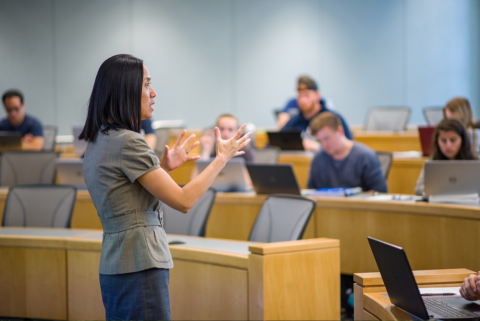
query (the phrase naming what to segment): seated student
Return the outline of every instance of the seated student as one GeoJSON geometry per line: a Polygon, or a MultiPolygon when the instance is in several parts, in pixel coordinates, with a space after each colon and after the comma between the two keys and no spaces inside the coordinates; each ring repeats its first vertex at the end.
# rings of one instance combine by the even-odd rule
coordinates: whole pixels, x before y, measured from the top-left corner
{"type": "MultiPolygon", "coordinates": [[[[283,109],[277,116],[277,128],[282,129],[285,125],[292,117],[297,116],[300,112],[298,104],[297,98],[293,98],[287,102],[287,105],[283,109]]],[[[302,86],[314,81],[308,76],[299,76],[297,83],[297,89],[302,86]]],[[[333,105],[331,101],[325,98],[320,97],[320,101],[322,106],[326,106],[328,110],[329,109],[333,109],[333,105]]]]}
{"type": "MultiPolygon", "coordinates": [[[[462,122],[454,118],[450,119],[446,118],[437,125],[434,135],[433,145],[430,156],[430,160],[473,160],[477,159],[476,152],[472,150],[468,133],[462,122]]],[[[424,174],[424,167],[422,170],[417,181],[415,188],[415,195],[423,195],[425,187],[424,174]]]]}
{"type": "Polygon", "coordinates": [[[25,102],[22,93],[16,90],[11,90],[3,93],[2,100],[8,117],[0,120],[0,131],[22,132],[22,150],[35,150],[39,151],[43,149],[44,141],[42,124],[37,119],[25,113],[25,102]]]}
{"type": "MultiPolygon", "coordinates": [[[[322,100],[320,93],[316,84],[313,80],[307,77],[300,77],[297,90],[298,92],[298,97],[296,101],[300,112],[289,120],[281,130],[282,131],[292,131],[296,130],[308,133],[307,129],[309,126],[311,120],[316,116],[324,112],[330,111],[326,105],[325,100],[322,100]]],[[[305,150],[311,150],[315,151],[318,150],[318,143],[313,140],[308,138],[304,138],[304,146],[305,150]]],[[[346,139],[352,139],[352,136],[347,124],[340,115],[333,113],[340,119],[346,139]]]]}
{"type": "Polygon", "coordinates": [[[144,130],[145,136],[146,141],[149,147],[153,150],[155,150],[157,138],[155,132],[152,127],[152,123],[151,119],[146,119],[141,121],[141,128],[144,130]]]}
{"type": "Polygon", "coordinates": [[[340,118],[336,115],[330,112],[324,112],[317,116],[311,121],[310,126],[312,133],[321,144],[321,151],[317,153],[312,161],[308,184],[308,188],[312,189],[329,188],[338,188],[361,187],[363,191],[370,191],[387,192],[386,180],[383,174],[380,162],[375,152],[365,145],[360,143],[349,140],[346,136],[340,118]]]}
{"type": "MultiPolygon", "coordinates": [[[[235,135],[239,128],[239,123],[236,117],[230,114],[224,114],[219,116],[215,125],[219,128],[222,140],[229,139],[235,135]]],[[[201,159],[208,159],[216,156],[215,139],[213,129],[208,129],[200,139],[201,145],[201,159]]],[[[248,145],[240,151],[244,151],[244,154],[237,157],[243,157],[247,163],[255,163],[255,152],[253,148],[248,145]]]]}
{"type": "Polygon", "coordinates": [[[480,134],[477,124],[474,122],[472,110],[469,102],[466,98],[458,97],[453,99],[448,102],[444,109],[444,117],[450,119],[455,118],[461,121],[467,129],[469,134],[472,147],[477,153],[480,152],[480,142],[479,138],[480,134]]]}

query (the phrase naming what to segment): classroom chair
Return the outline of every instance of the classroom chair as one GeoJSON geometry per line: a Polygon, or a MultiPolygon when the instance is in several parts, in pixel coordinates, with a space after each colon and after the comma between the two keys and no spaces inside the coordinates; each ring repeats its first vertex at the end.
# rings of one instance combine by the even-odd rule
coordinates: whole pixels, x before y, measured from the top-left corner
{"type": "Polygon", "coordinates": [[[425,107],[423,110],[424,116],[426,120],[428,125],[436,126],[439,123],[443,120],[444,116],[443,107],[437,107],[425,107]]]}
{"type": "Polygon", "coordinates": [[[56,163],[57,153],[53,152],[15,151],[17,152],[7,152],[3,153],[0,162],[0,186],[26,185],[37,184],[54,184],[56,173],[56,163]]]}
{"type": "Polygon", "coordinates": [[[9,190],[4,211],[2,226],[21,227],[44,227],[69,228],[71,224],[71,218],[76,198],[77,190],[74,186],[64,185],[25,185],[21,186],[12,186],[9,190]]]}
{"type": "Polygon", "coordinates": [[[43,151],[51,151],[53,152],[55,148],[55,139],[57,131],[57,126],[45,125],[43,126],[44,142],[43,151]]]}
{"type": "Polygon", "coordinates": [[[266,147],[262,149],[255,149],[255,163],[258,164],[277,164],[280,152],[280,148],[272,146],[273,147],[266,147]]]}
{"type": "Polygon", "coordinates": [[[272,194],[267,197],[262,206],[249,236],[249,241],[256,242],[261,242],[265,243],[298,240],[302,238],[307,224],[316,206],[316,201],[302,197],[293,195],[272,194]]]}
{"type": "Polygon", "coordinates": [[[377,151],[376,153],[378,157],[381,164],[382,171],[384,175],[385,179],[387,179],[392,163],[393,158],[393,154],[389,152],[387,152],[377,151]]]}
{"type": "Polygon", "coordinates": [[[161,209],[163,212],[163,225],[166,233],[173,234],[195,236],[205,236],[205,227],[216,196],[216,190],[212,188],[209,188],[199,201],[193,206],[189,212],[185,214],[173,209],[162,202],[161,209]]]}
{"type": "Polygon", "coordinates": [[[365,131],[405,131],[407,128],[407,124],[409,119],[410,113],[410,108],[406,107],[376,107],[370,109],[367,115],[365,126],[365,131]]]}

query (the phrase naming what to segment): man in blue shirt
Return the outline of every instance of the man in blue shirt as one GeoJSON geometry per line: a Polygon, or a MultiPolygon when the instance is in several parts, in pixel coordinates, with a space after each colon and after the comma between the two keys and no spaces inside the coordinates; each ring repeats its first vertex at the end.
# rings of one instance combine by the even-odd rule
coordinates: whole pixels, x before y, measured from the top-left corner
{"type": "MultiPolygon", "coordinates": [[[[303,76],[299,78],[297,90],[298,92],[298,98],[292,101],[287,105],[286,109],[290,108],[290,109],[294,108],[294,101],[298,105],[299,113],[295,116],[291,117],[287,123],[283,127],[280,131],[297,131],[306,132],[311,120],[316,116],[324,112],[330,111],[327,107],[326,101],[321,96],[316,83],[310,78],[306,76],[303,76]]],[[[312,150],[316,151],[318,149],[318,145],[313,140],[306,138],[304,141],[304,146],[306,150],[312,150]]],[[[341,121],[345,135],[348,139],[352,139],[352,136],[347,124],[341,116],[335,113],[341,121]]]]}
{"type": "Polygon", "coordinates": [[[387,192],[386,180],[383,174],[380,162],[375,152],[366,145],[347,139],[341,121],[338,116],[330,112],[324,112],[313,119],[310,124],[311,131],[320,143],[322,150],[316,154],[311,164],[308,187],[312,189],[329,188],[340,188],[361,187],[363,191],[370,191],[387,192]]]}
{"type": "Polygon", "coordinates": [[[25,113],[25,104],[23,96],[18,90],[11,90],[4,93],[2,97],[3,104],[7,115],[7,118],[0,120],[0,131],[22,132],[22,149],[27,150],[35,150],[39,151],[43,149],[44,141],[42,124],[37,119],[25,113]]]}

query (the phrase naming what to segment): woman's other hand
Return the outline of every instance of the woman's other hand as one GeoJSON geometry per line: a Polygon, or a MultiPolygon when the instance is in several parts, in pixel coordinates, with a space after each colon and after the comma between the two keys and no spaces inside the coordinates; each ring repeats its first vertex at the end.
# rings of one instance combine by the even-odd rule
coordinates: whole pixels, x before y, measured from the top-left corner
{"type": "Polygon", "coordinates": [[[480,278],[476,275],[472,274],[467,278],[465,278],[460,289],[460,292],[461,296],[467,300],[472,301],[480,300],[480,278]]]}
{"type": "Polygon", "coordinates": [[[243,131],[246,125],[244,123],[232,138],[225,140],[221,139],[220,131],[218,127],[214,127],[214,131],[216,139],[216,149],[217,157],[222,158],[225,162],[234,157],[244,154],[244,151],[239,151],[249,144],[252,141],[249,137],[253,134],[250,132],[246,134],[242,137],[243,131]]]}
{"type": "Polygon", "coordinates": [[[175,144],[171,150],[166,144],[165,150],[160,163],[161,167],[166,171],[169,172],[173,170],[181,165],[187,161],[197,160],[201,157],[199,156],[188,157],[188,153],[198,146],[200,142],[198,141],[187,147],[195,138],[195,134],[193,134],[189,137],[182,143],[182,141],[186,133],[184,129],[175,144]]]}

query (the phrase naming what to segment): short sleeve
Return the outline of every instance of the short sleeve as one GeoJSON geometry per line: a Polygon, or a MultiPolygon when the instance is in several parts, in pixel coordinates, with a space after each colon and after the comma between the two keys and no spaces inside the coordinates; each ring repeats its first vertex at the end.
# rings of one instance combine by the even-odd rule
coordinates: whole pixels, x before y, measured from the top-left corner
{"type": "Polygon", "coordinates": [[[144,138],[139,134],[133,132],[127,136],[122,146],[121,159],[121,170],[128,178],[132,183],[139,177],[151,171],[160,167],[160,162],[154,151],[148,146],[144,138]]]}
{"type": "Polygon", "coordinates": [[[43,137],[43,128],[41,124],[38,120],[34,119],[32,120],[32,124],[29,131],[33,136],[38,137],[43,137]]]}

